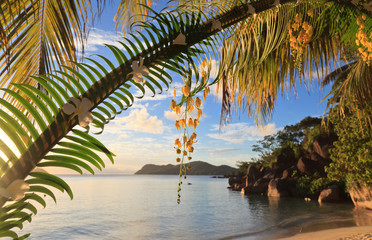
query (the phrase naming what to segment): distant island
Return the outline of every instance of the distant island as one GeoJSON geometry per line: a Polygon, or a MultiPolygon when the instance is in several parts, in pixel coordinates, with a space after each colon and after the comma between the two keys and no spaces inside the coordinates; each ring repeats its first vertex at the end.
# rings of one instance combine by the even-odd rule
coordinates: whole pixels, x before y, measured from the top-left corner
{"type": "MultiPolygon", "coordinates": [[[[237,169],[226,165],[216,166],[210,164],[206,162],[200,161],[195,161],[190,163],[190,168],[187,172],[188,175],[231,175],[234,171],[236,174],[237,169]]],[[[174,175],[178,175],[179,171],[180,165],[171,165],[173,164],[164,165],[146,164],[138,171],[134,174],[155,174],[174,175]]]]}

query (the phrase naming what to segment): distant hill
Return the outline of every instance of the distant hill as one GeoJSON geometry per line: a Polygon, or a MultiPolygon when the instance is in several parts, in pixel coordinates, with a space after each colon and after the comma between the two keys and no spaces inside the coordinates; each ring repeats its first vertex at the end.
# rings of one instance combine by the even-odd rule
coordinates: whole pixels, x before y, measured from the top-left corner
{"type": "MultiPolygon", "coordinates": [[[[191,167],[187,172],[188,175],[229,175],[233,172],[237,172],[237,169],[226,165],[216,166],[210,164],[206,162],[198,161],[193,161],[195,162],[191,162],[190,167],[191,167]]],[[[134,174],[155,174],[174,175],[178,175],[179,171],[180,165],[174,165],[170,164],[166,165],[162,165],[146,164],[138,171],[134,174]]]]}

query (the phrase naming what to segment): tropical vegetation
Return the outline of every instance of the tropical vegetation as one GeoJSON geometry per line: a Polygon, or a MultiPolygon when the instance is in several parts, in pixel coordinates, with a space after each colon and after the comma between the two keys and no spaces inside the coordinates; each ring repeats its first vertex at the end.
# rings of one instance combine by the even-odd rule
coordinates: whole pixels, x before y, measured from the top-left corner
{"type": "MultiPolygon", "coordinates": [[[[102,153],[112,162],[115,155],[90,134],[101,133],[106,125],[119,114],[129,108],[139,96],[134,96],[134,89],[138,89],[144,94],[148,91],[155,95],[169,88],[172,81],[168,71],[173,71],[184,79],[183,95],[173,108],[176,112],[181,105],[196,106],[196,94],[203,91],[207,94],[209,85],[217,83],[223,91],[222,123],[228,122],[233,104],[236,103],[236,110],[247,109],[249,115],[261,122],[268,120],[274,108],[278,93],[296,89],[297,84],[305,84],[314,70],[319,75],[335,65],[338,60],[345,65],[330,74],[324,83],[333,83],[334,89],[330,94],[331,104],[338,102],[340,114],[344,111],[345,104],[352,99],[369,107],[371,100],[371,83],[372,37],[371,4],[367,1],[302,1],[296,0],[218,1],[182,1],[183,5],[159,13],[146,6],[137,4],[149,1],[121,1],[117,16],[118,24],[124,26],[124,21],[132,19],[136,27],[121,44],[126,51],[108,45],[117,62],[113,63],[107,57],[85,58],[84,62],[79,62],[77,42],[85,42],[85,28],[91,14],[99,14],[105,1],[39,1],[16,0],[1,2],[0,32],[1,36],[1,84],[4,95],[1,100],[0,127],[12,144],[0,139],[1,158],[0,203],[0,237],[27,238],[29,234],[18,236],[14,228],[20,228],[37,213],[36,205],[46,206],[43,194],[56,200],[51,188],[66,192],[73,197],[70,187],[60,178],[45,171],[49,167],[61,167],[71,169],[81,174],[83,170],[92,173],[105,167],[104,159],[98,153],[102,153]],[[219,76],[209,82],[208,61],[213,55],[220,62],[219,76]],[[205,65],[207,71],[199,73],[198,64],[205,65]],[[141,11],[131,18],[128,13],[141,11]]],[[[180,128],[187,140],[180,139],[183,149],[181,162],[188,159],[194,137],[187,132],[187,127],[194,128],[195,120],[187,126],[185,113],[180,128]]],[[[180,176],[187,171],[182,167],[180,176]]],[[[366,122],[369,116],[364,114],[366,122]]]]}
{"type": "Polygon", "coordinates": [[[338,105],[330,111],[330,119],[338,136],[338,140],[334,142],[334,147],[330,150],[332,162],[327,169],[328,177],[333,180],[345,179],[347,188],[355,184],[366,186],[371,186],[372,182],[372,129],[364,125],[362,119],[366,118],[360,114],[367,114],[371,116],[370,110],[360,111],[356,111],[351,108],[345,108],[344,113],[346,117],[341,117],[338,113],[338,105]]]}

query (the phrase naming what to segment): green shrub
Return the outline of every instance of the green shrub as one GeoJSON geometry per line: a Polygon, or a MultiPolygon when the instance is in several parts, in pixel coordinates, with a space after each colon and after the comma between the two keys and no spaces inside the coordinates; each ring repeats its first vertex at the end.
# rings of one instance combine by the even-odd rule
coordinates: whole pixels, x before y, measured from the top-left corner
{"type": "Polygon", "coordinates": [[[352,111],[348,109],[345,109],[345,117],[340,117],[337,113],[337,107],[330,111],[330,121],[334,124],[335,130],[338,136],[338,140],[334,144],[334,148],[330,151],[332,162],[326,169],[329,178],[333,180],[338,180],[345,179],[346,181],[347,187],[354,183],[362,184],[368,186],[372,185],[372,130],[369,124],[361,121],[362,117],[361,114],[367,114],[371,116],[371,111],[352,111]]]}
{"type": "Polygon", "coordinates": [[[321,191],[327,188],[331,185],[336,184],[340,185],[340,184],[327,178],[320,178],[314,179],[308,176],[303,176],[299,178],[296,186],[297,192],[299,196],[304,197],[315,196],[319,195],[321,191]]]}

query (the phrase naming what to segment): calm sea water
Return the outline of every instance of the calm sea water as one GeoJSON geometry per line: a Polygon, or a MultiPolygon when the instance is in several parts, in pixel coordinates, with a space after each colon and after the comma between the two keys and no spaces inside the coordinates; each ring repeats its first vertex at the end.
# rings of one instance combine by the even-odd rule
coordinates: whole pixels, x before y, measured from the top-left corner
{"type": "Polygon", "coordinates": [[[75,239],[79,240],[88,239],[273,239],[294,234],[301,231],[355,225],[370,225],[372,221],[363,211],[355,210],[351,204],[336,204],[319,206],[316,201],[306,202],[300,199],[269,199],[263,196],[243,196],[238,192],[234,192],[228,189],[227,179],[217,179],[206,176],[189,176],[183,182],[181,204],[176,204],[178,176],[129,175],[127,176],[65,176],[61,177],[73,188],[74,198],[71,202],[66,194],[57,194],[58,201],[56,205],[50,199],[46,209],[41,208],[30,224],[26,224],[22,232],[32,232],[30,239],[75,239]]]}

